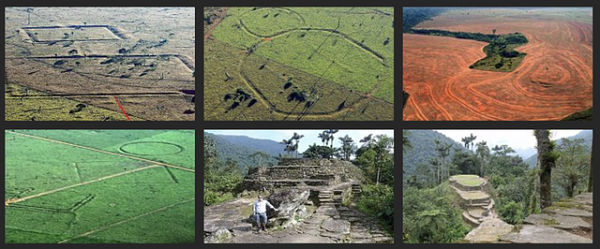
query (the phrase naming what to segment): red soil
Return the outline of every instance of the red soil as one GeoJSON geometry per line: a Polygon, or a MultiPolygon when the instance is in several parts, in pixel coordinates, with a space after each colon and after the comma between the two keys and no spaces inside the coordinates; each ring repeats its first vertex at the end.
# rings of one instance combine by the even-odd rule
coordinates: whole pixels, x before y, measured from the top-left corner
{"type": "Polygon", "coordinates": [[[529,43],[516,49],[528,54],[518,68],[512,72],[494,72],[469,69],[469,65],[486,56],[481,49],[488,43],[454,38],[403,34],[403,89],[411,95],[403,114],[403,120],[559,120],[575,112],[590,108],[593,104],[592,94],[593,90],[593,30],[591,24],[561,21],[520,20],[512,18],[504,20],[500,19],[484,20],[439,20],[434,23],[428,22],[418,28],[430,28],[459,31],[490,33],[492,29],[497,29],[497,33],[506,33],[521,32],[529,39],[529,43]]]}

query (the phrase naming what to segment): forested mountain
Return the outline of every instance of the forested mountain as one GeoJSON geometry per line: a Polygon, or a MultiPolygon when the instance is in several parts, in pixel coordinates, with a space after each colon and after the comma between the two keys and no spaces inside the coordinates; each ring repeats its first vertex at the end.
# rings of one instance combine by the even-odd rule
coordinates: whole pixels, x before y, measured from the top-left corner
{"type": "Polygon", "coordinates": [[[412,174],[417,165],[421,163],[428,164],[430,160],[436,157],[437,153],[435,149],[435,140],[441,141],[442,143],[453,144],[450,154],[451,158],[454,155],[455,151],[454,149],[466,150],[463,145],[434,130],[408,130],[408,139],[412,145],[412,149],[408,149],[403,154],[403,169],[406,174],[412,174]]]}
{"type": "Polygon", "coordinates": [[[265,139],[261,139],[251,138],[246,136],[232,135],[216,135],[230,142],[231,143],[239,145],[243,145],[252,149],[263,151],[271,155],[275,156],[281,154],[285,154],[284,147],[286,146],[276,141],[265,139]]]}
{"type": "MultiPolygon", "coordinates": [[[[593,130],[584,130],[574,136],[570,137],[567,138],[572,140],[576,139],[584,139],[583,145],[584,144],[588,149],[591,147],[593,134],[593,130]]],[[[537,153],[536,153],[531,156],[524,161],[532,168],[536,166],[535,165],[537,161],[537,153]]],[[[560,144],[560,139],[558,139],[556,144],[560,144]]]]}
{"type": "Polygon", "coordinates": [[[204,135],[213,139],[218,155],[220,161],[224,162],[229,158],[238,163],[239,168],[244,169],[248,167],[254,167],[258,166],[256,161],[250,157],[257,152],[262,152],[268,155],[270,157],[261,159],[263,165],[271,164],[275,164],[278,162],[273,158],[280,154],[284,154],[284,148],[285,146],[275,141],[270,140],[256,139],[244,136],[217,135],[205,132],[204,135]]]}

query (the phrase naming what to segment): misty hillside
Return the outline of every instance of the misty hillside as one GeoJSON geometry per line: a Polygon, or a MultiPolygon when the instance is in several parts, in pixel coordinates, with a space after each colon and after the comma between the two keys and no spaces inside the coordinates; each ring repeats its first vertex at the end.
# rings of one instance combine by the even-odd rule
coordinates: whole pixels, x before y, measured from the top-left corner
{"type": "Polygon", "coordinates": [[[450,143],[454,144],[453,149],[451,149],[451,156],[454,156],[454,149],[466,150],[465,149],[462,144],[459,143],[434,130],[408,130],[409,134],[407,136],[413,148],[403,152],[403,169],[406,174],[411,174],[419,163],[429,164],[429,160],[436,157],[437,154],[435,148],[435,139],[439,140],[443,143],[450,143]]]}
{"type": "Polygon", "coordinates": [[[270,159],[262,164],[275,164],[278,162],[273,158],[280,154],[284,154],[284,148],[285,146],[275,141],[270,140],[256,139],[244,136],[240,136],[218,135],[205,132],[205,137],[212,138],[215,143],[219,159],[224,162],[229,158],[239,163],[240,168],[244,169],[248,167],[257,167],[256,162],[251,159],[250,155],[260,151],[270,155],[270,159]]]}
{"type": "MultiPolygon", "coordinates": [[[[593,134],[593,130],[584,130],[574,136],[570,137],[567,138],[572,139],[584,139],[584,145],[586,145],[589,149],[591,146],[593,134]]],[[[537,161],[537,152],[530,157],[525,160],[525,161],[531,168],[535,167],[535,165],[537,161]]],[[[557,142],[557,144],[560,144],[560,138],[557,142]]]]}

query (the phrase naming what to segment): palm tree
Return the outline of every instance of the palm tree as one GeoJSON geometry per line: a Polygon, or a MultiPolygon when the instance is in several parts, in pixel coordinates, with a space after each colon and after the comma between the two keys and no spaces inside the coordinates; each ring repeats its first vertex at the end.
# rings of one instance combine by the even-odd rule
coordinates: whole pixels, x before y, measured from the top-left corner
{"type": "Polygon", "coordinates": [[[369,134],[369,135],[365,137],[358,142],[363,143],[362,147],[369,146],[373,140],[373,134],[369,134]]]}
{"type": "Polygon", "coordinates": [[[469,137],[468,136],[469,140],[471,146],[470,147],[474,149],[475,148],[474,145],[474,141],[476,140],[477,136],[473,136],[472,132],[469,137]]]}
{"type": "Polygon", "coordinates": [[[301,139],[305,136],[303,135],[297,134],[295,131],[291,139],[289,140],[294,141],[296,141],[293,147],[296,152],[296,157],[298,157],[298,153],[299,141],[301,139]]]}
{"type": "Polygon", "coordinates": [[[331,145],[330,145],[333,150],[334,140],[334,134],[340,131],[337,129],[328,129],[330,130],[326,130],[326,131],[329,136],[329,140],[331,141],[331,145]]]}
{"type": "Polygon", "coordinates": [[[321,140],[324,145],[328,144],[329,138],[329,134],[328,136],[327,131],[323,131],[323,132],[318,134],[318,136],[321,140]]]}
{"type": "Polygon", "coordinates": [[[291,139],[289,140],[284,139],[279,143],[285,145],[284,151],[286,151],[288,156],[289,156],[293,149],[293,141],[291,139]]]}
{"type": "Polygon", "coordinates": [[[341,150],[343,154],[343,158],[348,161],[349,161],[351,156],[354,152],[356,150],[356,146],[354,146],[354,142],[352,138],[347,135],[346,135],[343,137],[338,138],[342,143],[342,145],[341,150]]]}
{"type": "Polygon", "coordinates": [[[479,156],[481,160],[481,168],[480,173],[482,178],[484,175],[484,164],[485,158],[489,157],[490,153],[490,151],[487,145],[487,143],[486,141],[482,141],[478,143],[477,142],[477,146],[476,155],[480,155],[479,156]]]}

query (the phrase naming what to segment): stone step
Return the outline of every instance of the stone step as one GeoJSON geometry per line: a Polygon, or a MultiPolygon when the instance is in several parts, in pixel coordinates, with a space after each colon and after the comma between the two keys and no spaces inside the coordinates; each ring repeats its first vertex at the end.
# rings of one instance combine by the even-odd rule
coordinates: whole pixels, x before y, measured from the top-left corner
{"type": "Polygon", "coordinates": [[[499,219],[495,218],[496,219],[489,219],[482,222],[478,227],[471,231],[466,235],[465,240],[471,243],[494,243],[498,241],[499,237],[507,234],[511,232],[514,226],[508,224],[503,221],[499,219]]]}
{"type": "Polygon", "coordinates": [[[570,231],[579,229],[588,231],[592,229],[592,225],[586,222],[582,218],[571,216],[566,216],[558,214],[547,214],[544,213],[540,214],[533,214],[528,217],[523,222],[527,224],[538,225],[543,225],[561,229],[570,231]]]}
{"type": "Polygon", "coordinates": [[[469,208],[467,211],[471,217],[472,217],[479,220],[485,216],[484,213],[486,211],[480,208],[469,208]]]}
{"type": "Polygon", "coordinates": [[[490,210],[493,206],[490,206],[491,202],[484,202],[482,203],[471,203],[466,205],[469,207],[482,207],[480,208],[488,209],[487,207],[490,207],[490,208],[489,208],[490,210]]]}
{"type": "Polygon", "coordinates": [[[570,233],[566,231],[546,226],[528,225],[524,225],[519,232],[513,232],[506,235],[500,237],[500,241],[523,244],[526,243],[560,243],[564,244],[573,243],[593,243],[593,240],[574,234],[570,233]]]}
{"type": "Polygon", "coordinates": [[[472,217],[471,217],[467,211],[462,212],[463,220],[465,220],[465,222],[474,227],[480,226],[478,225],[480,224],[479,220],[472,217]]]}

